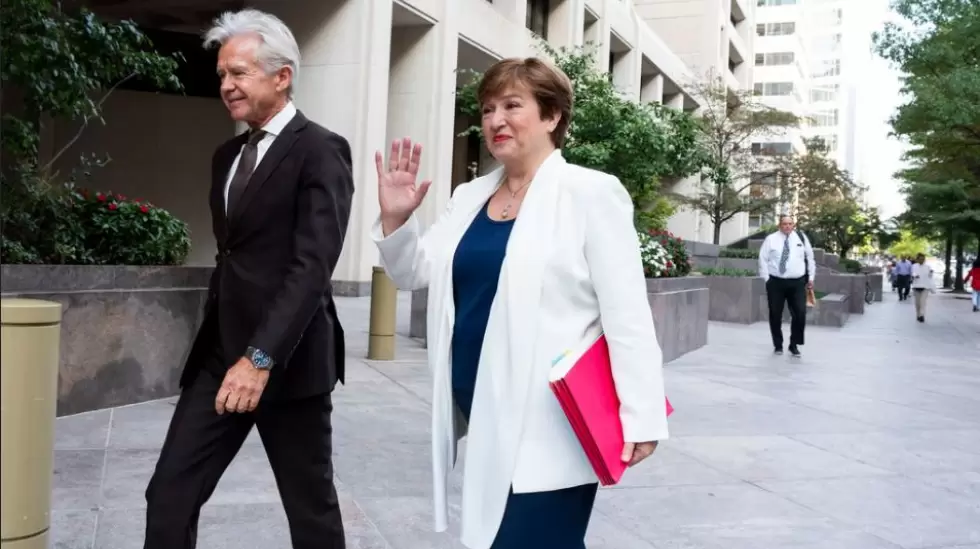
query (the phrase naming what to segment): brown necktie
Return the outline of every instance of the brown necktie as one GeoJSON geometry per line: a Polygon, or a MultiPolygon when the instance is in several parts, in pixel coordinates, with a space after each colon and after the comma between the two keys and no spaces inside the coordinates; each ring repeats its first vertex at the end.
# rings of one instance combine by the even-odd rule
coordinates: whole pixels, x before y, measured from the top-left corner
{"type": "Polygon", "coordinates": [[[243,147],[237,168],[229,187],[226,211],[226,216],[231,216],[237,204],[247,185],[255,168],[257,156],[257,144],[265,135],[264,130],[252,130],[249,134],[247,143],[243,147]]]}

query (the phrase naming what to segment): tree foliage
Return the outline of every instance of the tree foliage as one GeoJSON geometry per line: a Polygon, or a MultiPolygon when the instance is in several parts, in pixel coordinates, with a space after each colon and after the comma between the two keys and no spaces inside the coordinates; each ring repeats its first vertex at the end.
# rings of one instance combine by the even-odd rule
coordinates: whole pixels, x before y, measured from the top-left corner
{"type": "MultiPolygon", "coordinates": [[[[543,42],[538,47],[571,79],[574,96],[574,110],[562,154],[569,162],[617,176],[632,196],[637,214],[637,227],[642,230],[663,227],[672,210],[659,194],[660,181],[665,178],[686,177],[696,172],[701,165],[697,121],[689,114],[656,104],[631,101],[614,86],[607,74],[596,66],[591,46],[556,49],[543,42]]],[[[480,73],[471,73],[472,79],[457,91],[457,102],[461,111],[475,120],[480,120],[480,107],[477,95],[480,73]]],[[[467,129],[465,133],[480,132],[480,128],[476,126],[467,129]]]]}
{"type": "Polygon", "coordinates": [[[975,0],[893,0],[893,9],[905,19],[904,23],[889,23],[875,37],[875,46],[879,55],[895,64],[904,74],[903,91],[908,101],[899,107],[890,121],[894,132],[908,141],[912,147],[907,155],[912,167],[896,174],[902,181],[908,209],[903,218],[920,234],[942,232],[949,251],[954,241],[960,250],[965,242],[980,237],[980,3],[975,0]]]}
{"type": "Polygon", "coordinates": [[[880,232],[882,224],[878,213],[875,209],[862,207],[854,199],[841,199],[825,203],[815,210],[807,226],[809,234],[813,235],[813,239],[839,254],[841,258],[846,258],[853,249],[862,247],[870,244],[875,236],[880,232]]]}
{"type": "Polygon", "coordinates": [[[804,154],[794,156],[790,162],[788,173],[788,187],[796,193],[798,205],[796,211],[798,225],[808,226],[811,221],[820,217],[823,209],[834,208],[841,201],[855,201],[860,188],[848,171],[840,168],[836,162],[827,156],[828,150],[823,139],[819,138],[805,139],[807,149],[804,154]]]}
{"type": "Polygon", "coordinates": [[[785,175],[788,167],[788,156],[766,154],[765,150],[753,151],[752,142],[777,139],[791,128],[798,126],[800,119],[794,114],[778,110],[761,103],[752,91],[731,91],[720,78],[709,78],[704,81],[693,84],[694,93],[701,104],[701,115],[698,126],[703,169],[698,189],[692,195],[676,194],[675,199],[691,208],[706,213],[714,227],[713,243],[719,244],[722,225],[741,213],[771,213],[788,192],[785,175]]]}
{"type": "MultiPolygon", "coordinates": [[[[160,88],[178,91],[182,88],[175,74],[178,58],[157,54],[148,39],[131,20],[107,24],[82,7],[69,12],[49,0],[5,0],[0,5],[0,71],[3,111],[1,138],[3,166],[0,175],[0,218],[3,262],[22,263],[89,263],[102,261],[93,241],[121,230],[125,222],[103,223],[81,211],[84,206],[74,187],[76,176],[90,179],[92,170],[105,162],[91,151],[79,155],[79,165],[67,177],[51,172],[55,162],[77,142],[90,121],[101,120],[102,105],[111,92],[126,81],[139,78],[160,88]],[[43,121],[54,119],[78,122],[78,132],[49,158],[38,157],[43,121]]],[[[146,213],[137,207],[133,220],[144,234],[154,235],[153,242],[132,238],[138,231],[118,236],[120,246],[141,246],[149,252],[132,254],[133,261],[179,261],[186,254],[187,226],[156,207],[146,213]],[[165,253],[149,249],[155,245],[173,250],[165,253]]],[[[105,210],[117,218],[131,209],[118,207],[105,210]]]]}
{"type": "Polygon", "coordinates": [[[131,20],[106,24],[85,8],[69,13],[49,0],[6,0],[0,4],[0,52],[0,76],[3,80],[5,105],[2,142],[7,161],[31,164],[36,161],[42,116],[87,122],[101,119],[101,100],[92,94],[98,90],[110,90],[132,78],[142,78],[161,88],[180,90],[181,85],[175,74],[177,59],[156,54],[149,40],[131,20]]]}

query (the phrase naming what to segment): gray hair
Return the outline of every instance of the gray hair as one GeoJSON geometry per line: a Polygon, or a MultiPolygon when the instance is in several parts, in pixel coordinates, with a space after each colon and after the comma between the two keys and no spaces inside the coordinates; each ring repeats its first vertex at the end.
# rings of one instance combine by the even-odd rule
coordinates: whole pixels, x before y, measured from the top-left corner
{"type": "MultiPolygon", "coordinates": [[[[204,35],[204,47],[208,48],[217,45],[223,45],[233,37],[244,35],[255,35],[261,40],[257,53],[258,61],[269,75],[286,66],[291,67],[294,85],[297,80],[301,58],[299,48],[292,32],[280,19],[270,14],[254,9],[244,9],[236,12],[225,12],[215,20],[213,26],[204,35]]],[[[291,99],[293,95],[293,84],[287,91],[291,99]]]]}

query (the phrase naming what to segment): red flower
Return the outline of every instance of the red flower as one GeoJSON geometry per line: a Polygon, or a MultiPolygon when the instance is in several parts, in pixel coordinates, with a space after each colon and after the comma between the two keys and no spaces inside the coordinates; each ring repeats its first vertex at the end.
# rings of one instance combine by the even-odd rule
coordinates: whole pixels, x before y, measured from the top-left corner
{"type": "Polygon", "coordinates": [[[107,199],[105,195],[103,193],[99,192],[96,195],[96,199],[101,202],[105,202],[107,199]]]}
{"type": "Polygon", "coordinates": [[[666,263],[666,267],[669,269],[673,267],[673,263],[672,262],[668,260],[666,263]]]}
{"type": "Polygon", "coordinates": [[[120,201],[125,201],[126,199],[127,198],[123,195],[121,194],[117,194],[116,193],[115,198],[120,201]]]}
{"type": "Polygon", "coordinates": [[[150,211],[148,206],[145,205],[141,205],[140,207],[140,211],[143,213],[147,213],[150,211]]]}
{"type": "Polygon", "coordinates": [[[118,205],[115,203],[111,203],[107,206],[110,211],[114,211],[118,209],[118,205]]]}

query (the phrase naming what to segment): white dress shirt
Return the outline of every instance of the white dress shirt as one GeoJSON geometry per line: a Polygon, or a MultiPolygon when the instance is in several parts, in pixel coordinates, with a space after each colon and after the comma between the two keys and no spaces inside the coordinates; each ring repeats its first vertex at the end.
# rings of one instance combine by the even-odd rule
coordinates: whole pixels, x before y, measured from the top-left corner
{"type": "Polygon", "coordinates": [[[912,268],[912,277],[911,288],[916,289],[932,290],[935,286],[934,281],[934,271],[930,265],[923,263],[924,264],[913,263],[912,268]]]}
{"type": "MultiPolygon", "coordinates": [[[[257,153],[255,167],[253,168],[258,168],[264,156],[268,151],[275,139],[284,129],[297,113],[297,109],[292,102],[288,102],[284,108],[274,116],[261,128],[266,134],[261,138],[257,144],[257,153]]],[[[241,156],[241,149],[234,160],[226,177],[224,193],[224,201],[226,213],[227,213],[228,196],[231,182],[237,169],[241,156]]]]}
{"type": "Polygon", "coordinates": [[[808,238],[801,239],[795,230],[788,235],[778,231],[771,234],[765,239],[761,247],[759,257],[759,276],[768,281],[770,276],[788,279],[796,279],[808,274],[810,283],[814,280],[815,270],[815,264],[813,250],[808,238]],[[784,245],[788,238],[789,244],[789,257],[786,263],[784,274],[779,272],[784,245]],[[807,267],[807,260],[809,264],[809,273],[807,267]]]}

